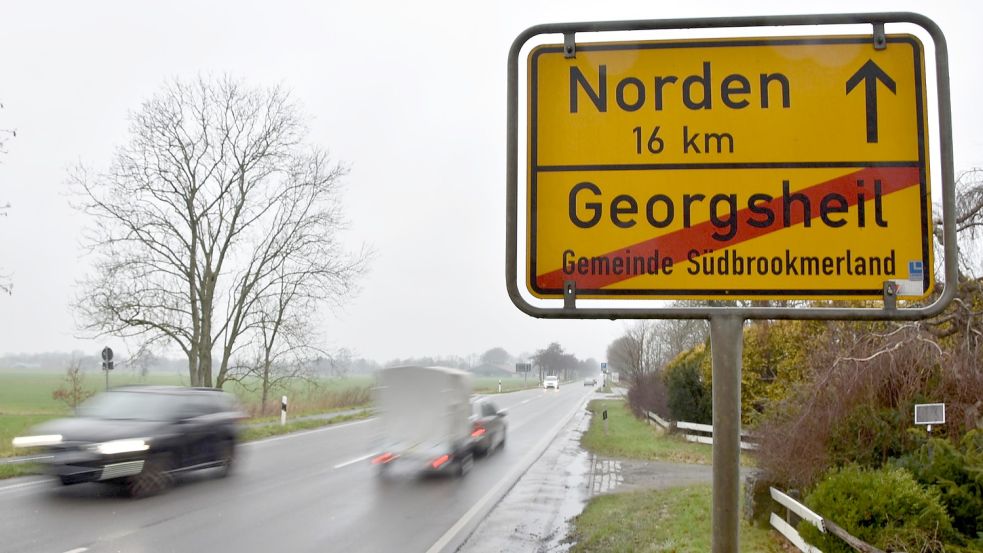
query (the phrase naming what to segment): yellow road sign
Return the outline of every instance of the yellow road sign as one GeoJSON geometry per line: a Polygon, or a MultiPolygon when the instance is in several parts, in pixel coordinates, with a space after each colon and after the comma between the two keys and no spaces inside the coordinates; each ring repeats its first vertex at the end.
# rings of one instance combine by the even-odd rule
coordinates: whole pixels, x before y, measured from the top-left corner
{"type": "Polygon", "coordinates": [[[562,297],[565,282],[576,282],[578,298],[880,298],[886,281],[895,283],[901,297],[926,297],[932,289],[933,273],[923,50],[916,37],[889,34],[885,49],[875,49],[871,37],[841,36],[578,44],[573,58],[565,54],[563,45],[543,45],[529,53],[527,288],[538,298],[562,297]]]}

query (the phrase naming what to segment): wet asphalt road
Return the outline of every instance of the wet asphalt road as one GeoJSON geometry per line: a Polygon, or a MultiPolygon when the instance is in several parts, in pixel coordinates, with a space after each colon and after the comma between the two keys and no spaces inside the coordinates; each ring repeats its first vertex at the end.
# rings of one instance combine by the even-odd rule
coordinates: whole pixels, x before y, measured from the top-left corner
{"type": "Polygon", "coordinates": [[[244,444],[234,476],[221,480],[208,471],[183,476],[176,487],[163,494],[142,500],[128,499],[118,488],[100,483],[62,487],[37,476],[0,482],[0,553],[205,552],[420,552],[453,551],[539,455],[556,433],[583,406],[592,389],[576,383],[556,391],[530,390],[494,397],[498,407],[508,409],[509,432],[507,446],[486,458],[478,459],[471,473],[463,478],[420,478],[398,471],[391,479],[379,479],[369,462],[377,423],[371,419],[244,444]]]}

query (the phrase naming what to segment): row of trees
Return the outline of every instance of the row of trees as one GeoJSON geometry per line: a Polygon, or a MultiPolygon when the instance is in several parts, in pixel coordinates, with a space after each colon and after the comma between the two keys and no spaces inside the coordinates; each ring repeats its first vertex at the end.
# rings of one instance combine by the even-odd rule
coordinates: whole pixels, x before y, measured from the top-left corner
{"type": "Polygon", "coordinates": [[[557,375],[567,379],[597,374],[600,370],[598,361],[591,359],[580,360],[574,355],[566,352],[559,343],[554,342],[532,354],[524,353],[514,356],[502,347],[494,347],[481,354],[464,357],[423,357],[391,360],[386,366],[413,365],[427,366],[436,365],[453,367],[465,370],[476,370],[485,367],[497,368],[506,371],[513,371],[515,363],[531,361],[541,381],[546,375],[557,375]]]}
{"type": "Polygon", "coordinates": [[[566,352],[558,342],[552,342],[547,347],[537,351],[531,358],[533,365],[537,368],[541,382],[547,374],[559,376],[563,380],[569,380],[598,374],[600,370],[598,362],[591,358],[580,360],[574,355],[566,352]]]}

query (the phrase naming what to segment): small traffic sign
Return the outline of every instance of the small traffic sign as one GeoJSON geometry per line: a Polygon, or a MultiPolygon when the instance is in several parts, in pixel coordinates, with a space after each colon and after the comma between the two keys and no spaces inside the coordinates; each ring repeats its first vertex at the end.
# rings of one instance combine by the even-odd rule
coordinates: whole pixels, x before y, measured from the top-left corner
{"type": "Polygon", "coordinates": [[[902,298],[923,298],[930,294],[934,282],[924,59],[923,45],[912,35],[886,35],[886,47],[878,49],[870,35],[623,42],[541,45],[528,56],[527,290],[538,298],[560,298],[571,281],[579,298],[622,299],[654,298],[861,299],[881,298],[886,282],[894,282],[902,298]]]}
{"type": "Polygon", "coordinates": [[[107,362],[113,360],[114,353],[111,347],[105,346],[101,352],[102,360],[107,362]]]}

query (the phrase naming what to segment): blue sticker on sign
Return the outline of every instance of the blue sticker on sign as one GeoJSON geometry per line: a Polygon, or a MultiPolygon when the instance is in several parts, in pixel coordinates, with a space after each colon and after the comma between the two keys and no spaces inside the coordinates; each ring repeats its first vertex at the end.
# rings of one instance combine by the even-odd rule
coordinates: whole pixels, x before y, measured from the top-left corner
{"type": "Polygon", "coordinates": [[[909,270],[908,280],[914,281],[918,281],[923,280],[924,275],[923,268],[923,262],[919,260],[920,261],[908,261],[908,272],[909,270]]]}

